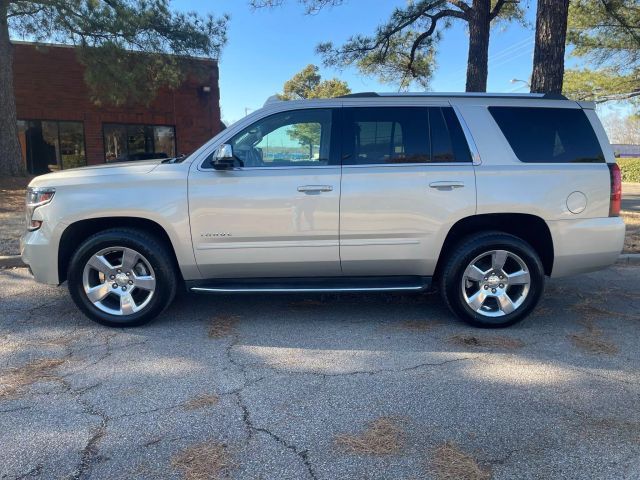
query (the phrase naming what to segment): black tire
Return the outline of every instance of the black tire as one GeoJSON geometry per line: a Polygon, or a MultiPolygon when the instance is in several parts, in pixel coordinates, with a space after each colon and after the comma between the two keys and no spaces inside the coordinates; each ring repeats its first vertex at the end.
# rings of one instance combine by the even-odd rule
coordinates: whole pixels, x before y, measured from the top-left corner
{"type": "Polygon", "coordinates": [[[175,263],[165,243],[154,236],[140,230],[132,228],[113,228],[96,233],[84,241],[73,254],[69,263],[67,276],[69,292],[76,305],[89,318],[103,325],[114,327],[133,327],[147,323],[159,315],[171,302],[175,295],[178,281],[175,263]],[[112,247],[124,247],[134,250],[143,256],[152,268],[155,278],[155,288],[147,304],[138,311],[127,315],[114,315],[101,310],[90,301],[85,292],[83,281],[83,274],[86,263],[97,253],[112,247]]]}
{"type": "MultiPolygon", "coordinates": [[[[451,311],[464,321],[472,326],[484,328],[502,328],[510,326],[524,319],[536,306],[543,292],[545,279],[543,266],[535,250],[524,240],[509,234],[498,232],[485,232],[468,237],[462,241],[449,253],[440,277],[439,286],[446,303],[451,311]],[[530,277],[529,289],[521,304],[513,312],[494,317],[487,316],[474,310],[468,305],[463,288],[464,273],[468,266],[476,259],[486,253],[495,250],[504,250],[515,255],[525,263],[530,277]]],[[[473,291],[476,286],[473,282],[464,284],[469,286],[473,291]]],[[[524,287],[514,286],[516,295],[524,287]]],[[[495,309],[500,309],[498,300],[492,300],[495,304],[495,309]]],[[[479,291],[482,287],[480,281],[477,286],[479,291]]],[[[492,309],[489,305],[480,309],[492,309]]]]}

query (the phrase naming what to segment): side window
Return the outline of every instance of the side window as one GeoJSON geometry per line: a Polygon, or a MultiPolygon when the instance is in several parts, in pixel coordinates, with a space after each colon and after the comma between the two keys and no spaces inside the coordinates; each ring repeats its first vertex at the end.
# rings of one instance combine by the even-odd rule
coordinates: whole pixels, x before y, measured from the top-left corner
{"type": "Polygon", "coordinates": [[[604,156],[594,131],[584,112],[580,109],[533,107],[489,107],[489,111],[500,128],[519,160],[528,163],[567,163],[604,162],[604,156]]]}
{"type": "Polygon", "coordinates": [[[382,107],[378,108],[344,108],[345,127],[343,135],[343,151],[345,164],[367,165],[409,163],[429,163],[430,155],[428,120],[428,112],[426,108],[406,107],[382,107]]]}
{"type": "Polygon", "coordinates": [[[457,117],[452,107],[430,107],[429,111],[432,151],[432,162],[471,162],[472,160],[470,151],[465,137],[457,117]]]}
{"type": "Polygon", "coordinates": [[[464,134],[453,109],[449,107],[382,107],[378,108],[344,108],[345,126],[343,152],[346,158],[343,163],[367,165],[448,162],[471,162],[471,155],[464,134]]]}
{"type": "Polygon", "coordinates": [[[317,166],[328,165],[330,161],[330,143],[332,111],[328,109],[311,109],[307,110],[296,110],[275,114],[258,121],[237,134],[228,143],[232,145],[234,155],[246,167],[278,167],[317,166]]]}

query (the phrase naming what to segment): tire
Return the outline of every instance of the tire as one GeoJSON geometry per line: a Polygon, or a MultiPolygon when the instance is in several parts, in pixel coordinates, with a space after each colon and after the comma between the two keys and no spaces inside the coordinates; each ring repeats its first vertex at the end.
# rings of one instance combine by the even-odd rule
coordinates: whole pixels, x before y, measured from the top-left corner
{"type": "Polygon", "coordinates": [[[142,325],[157,317],[171,302],[175,295],[178,281],[176,273],[175,263],[166,245],[155,236],[133,228],[113,228],[96,233],[84,241],[73,254],[69,263],[67,279],[69,291],[74,302],[87,317],[103,325],[114,327],[130,327],[142,325]]]}
{"type": "Polygon", "coordinates": [[[543,292],[545,279],[543,266],[535,250],[526,242],[519,238],[509,234],[498,232],[485,232],[468,237],[459,243],[448,256],[440,279],[440,290],[450,310],[465,322],[475,327],[488,328],[502,328],[510,326],[524,319],[536,306],[543,292]],[[499,265],[505,259],[502,268],[493,268],[499,265]]]}

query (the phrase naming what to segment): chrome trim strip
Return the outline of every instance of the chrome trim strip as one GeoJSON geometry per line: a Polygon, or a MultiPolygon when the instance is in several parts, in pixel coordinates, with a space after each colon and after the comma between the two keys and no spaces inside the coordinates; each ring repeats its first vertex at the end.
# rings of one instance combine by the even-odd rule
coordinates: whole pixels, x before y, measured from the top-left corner
{"type": "Polygon", "coordinates": [[[196,248],[198,250],[223,249],[237,249],[260,248],[281,248],[304,247],[338,247],[340,243],[336,240],[282,241],[248,242],[233,242],[233,237],[224,241],[198,244],[196,248]]]}
{"type": "Polygon", "coordinates": [[[354,240],[342,239],[339,244],[344,247],[361,246],[369,246],[392,245],[409,245],[418,244],[422,243],[419,240],[403,239],[396,240],[392,239],[384,239],[362,240],[354,240]]]}
{"type": "Polygon", "coordinates": [[[432,166],[436,167],[441,166],[468,166],[472,164],[469,162],[435,162],[431,163],[399,163],[377,164],[371,164],[343,165],[343,169],[356,168],[362,168],[385,167],[385,168],[392,167],[421,167],[432,166]]]}
{"type": "Polygon", "coordinates": [[[381,291],[416,291],[423,290],[425,286],[415,286],[413,287],[358,287],[350,288],[346,287],[326,288],[235,288],[213,287],[193,287],[189,289],[194,292],[229,293],[249,293],[253,292],[257,293],[261,292],[266,293],[278,293],[299,292],[303,293],[324,292],[358,292],[381,291]]]}
{"type": "Polygon", "coordinates": [[[480,154],[472,134],[468,126],[457,105],[451,105],[459,121],[468,144],[472,157],[472,162],[474,166],[480,165],[482,162],[480,154]]]}

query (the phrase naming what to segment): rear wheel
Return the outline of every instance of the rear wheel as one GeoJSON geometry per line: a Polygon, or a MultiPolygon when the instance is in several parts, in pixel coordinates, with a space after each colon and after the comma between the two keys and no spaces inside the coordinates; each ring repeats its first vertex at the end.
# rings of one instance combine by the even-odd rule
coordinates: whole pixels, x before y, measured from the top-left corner
{"type": "Polygon", "coordinates": [[[122,327],[141,325],[153,319],[167,307],[175,295],[177,281],[171,257],[164,244],[155,237],[134,229],[110,229],[93,235],[83,243],[73,255],[68,270],[68,280],[69,290],[76,305],[91,319],[105,325],[122,327]]]}
{"type": "Polygon", "coordinates": [[[480,327],[496,328],[509,326],[523,319],[533,310],[540,298],[544,288],[544,271],[538,255],[530,245],[518,237],[498,232],[490,232],[469,237],[456,248],[447,260],[441,279],[441,289],[446,302],[451,310],[469,324],[480,327]]]}

